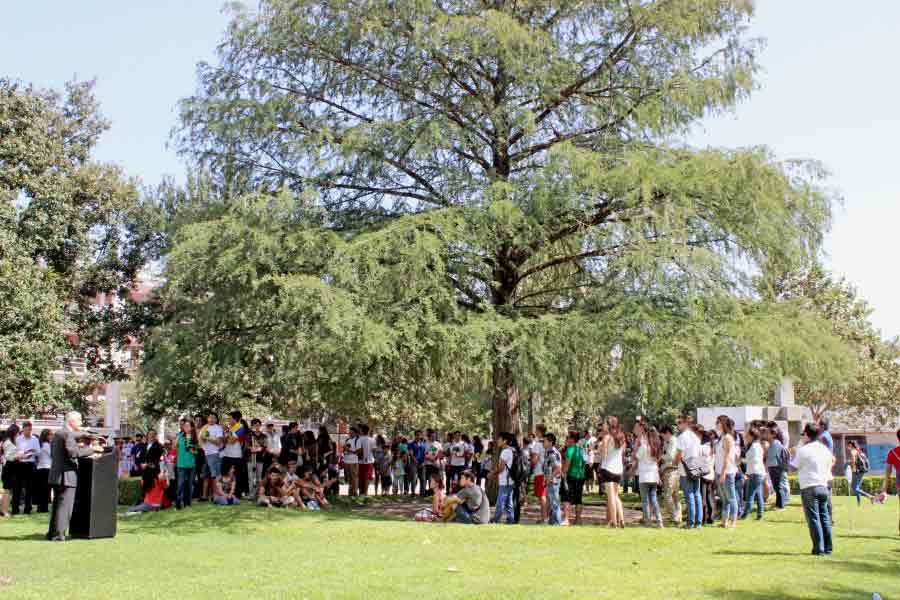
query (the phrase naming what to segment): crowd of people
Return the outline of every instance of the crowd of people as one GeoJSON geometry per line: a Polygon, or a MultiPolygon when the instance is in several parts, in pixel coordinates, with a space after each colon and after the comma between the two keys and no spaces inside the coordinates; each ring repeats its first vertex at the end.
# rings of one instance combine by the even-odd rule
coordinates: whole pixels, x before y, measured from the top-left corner
{"type": "MultiPolygon", "coordinates": [[[[831,553],[831,495],[834,448],[827,422],[806,425],[800,445],[791,448],[775,422],[752,422],[739,434],[728,416],[717,417],[714,429],[705,429],[687,416],[677,419],[675,429],[668,425],[657,427],[638,417],[628,432],[612,415],[602,420],[593,431],[568,431],[559,438],[542,425],[520,439],[508,432],[499,433],[496,444],[454,430],[439,440],[436,430],[415,431],[411,437],[372,435],[367,424],[354,425],[339,446],[325,427],[301,432],[297,422],[280,428],[253,418],[249,423],[235,410],[221,424],[216,413],[180,420],[177,435],[161,441],[152,430],[131,440],[117,440],[121,473],[141,477],[142,501],[130,508],[129,515],[172,507],[183,509],[200,500],[227,507],[249,500],[262,507],[291,507],[301,510],[321,510],[344,488],[350,497],[374,493],[430,497],[430,506],[415,515],[419,521],[453,521],[467,523],[519,523],[523,506],[532,495],[540,505],[539,522],[555,525],[581,525],[584,493],[596,490],[605,497],[607,526],[619,529],[626,526],[621,494],[630,490],[640,495],[643,526],[698,528],[718,522],[721,527],[735,528],[743,518],[763,519],[767,496],[774,494],[774,510],[782,510],[790,499],[789,470],[796,471],[815,553],[831,553]],[[492,514],[486,491],[488,482],[496,483],[497,495],[492,514]]],[[[35,436],[29,423],[8,428],[2,447],[3,464],[0,515],[47,511],[50,498],[47,478],[51,457],[48,429],[35,436]]],[[[852,441],[847,444],[853,476],[850,485],[858,500],[869,495],[860,488],[868,466],[866,454],[852,441]]],[[[900,469],[900,446],[888,455],[887,487],[891,469],[900,469]]]]}

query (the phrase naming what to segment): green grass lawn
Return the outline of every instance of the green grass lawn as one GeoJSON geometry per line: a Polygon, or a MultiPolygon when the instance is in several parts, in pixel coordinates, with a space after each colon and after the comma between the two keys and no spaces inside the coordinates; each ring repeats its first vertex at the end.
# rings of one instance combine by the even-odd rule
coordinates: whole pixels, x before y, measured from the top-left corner
{"type": "Polygon", "coordinates": [[[900,599],[900,546],[897,499],[884,506],[856,506],[845,498],[836,500],[835,554],[831,557],[812,557],[806,527],[798,504],[781,513],[767,512],[764,522],[743,521],[736,531],[713,529],[694,531],[629,528],[621,532],[600,527],[560,528],[533,525],[485,526],[434,525],[361,517],[344,510],[314,514],[246,506],[230,509],[200,505],[181,512],[170,511],[120,519],[118,537],[107,540],[71,540],[63,545],[45,542],[46,521],[41,515],[0,521],[0,576],[12,579],[0,589],[1,599],[64,597],[79,598],[246,598],[564,598],[666,599],[723,598],[742,600],[796,600],[808,598],[869,598],[877,591],[885,600],[900,599]]]}

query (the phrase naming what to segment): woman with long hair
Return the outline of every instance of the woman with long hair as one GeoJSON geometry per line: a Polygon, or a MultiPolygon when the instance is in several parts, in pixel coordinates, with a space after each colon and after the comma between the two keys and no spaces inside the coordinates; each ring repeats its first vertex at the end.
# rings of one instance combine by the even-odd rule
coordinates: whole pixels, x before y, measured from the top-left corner
{"type": "Polygon", "coordinates": [[[0,481],[0,517],[6,518],[10,516],[10,505],[13,492],[17,483],[17,472],[16,468],[20,454],[15,443],[15,439],[19,432],[19,427],[14,423],[9,426],[0,448],[0,453],[3,459],[2,478],[0,481]]]}
{"type": "Polygon", "coordinates": [[[851,489],[857,500],[858,507],[861,503],[861,497],[864,496],[870,499],[874,503],[874,496],[862,490],[861,485],[863,477],[868,470],[868,459],[856,442],[851,440],[847,442],[847,448],[849,452],[849,457],[848,464],[850,465],[852,473],[851,485],[851,489]]]}
{"type": "Polygon", "coordinates": [[[654,428],[647,429],[647,425],[642,420],[638,420],[634,427],[635,442],[634,453],[637,463],[637,478],[639,486],[643,515],[643,525],[648,528],[654,520],[659,528],[663,528],[663,520],[657,496],[657,492],[660,482],[660,478],[658,465],[661,452],[661,441],[658,431],[654,428]]]}
{"type": "Polygon", "coordinates": [[[626,441],[626,437],[620,426],[616,417],[610,416],[606,418],[606,434],[601,443],[601,473],[603,477],[603,484],[607,499],[607,526],[624,528],[624,515],[623,508],[619,494],[624,468],[623,457],[626,441]]]}
{"type": "Polygon", "coordinates": [[[177,476],[176,509],[190,507],[193,496],[193,490],[194,470],[196,466],[196,456],[199,445],[195,426],[192,420],[186,418],[181,421],[181,429],[177,436],[176,447],[176,470],[177,476]]]}
{"type": "Polygon", "coordinates": [[[336,451],[336,447],[325,425],[320,425],[317,438],[316,437],[318,453],[318,468],[325,466],[327,466],[329,456],[336,451]]]}
{"type": "Polygon", "coordinates": [[[745,496],[745,504],[742,519],[748,518],[755,498],[757,506],[757,520],[762,520],[764,511],[763,482],[766,476],[766,471],[764,458],[765,452],[762,447],[760,430],[756,427],[751,427],[745,434],[747,450],[745,454],[746,474],[748,492],[745,496]]]}
{"type": "Polygon", "coordinates": [[[735,488],[735,481],[740,453],[739,448],[735,442],[733,421],[726,415],[720,415],[716,421],[716,429],[719,439],[715,449],[715,460],[714,464],[719,495],[722,503],[721,510],[722,519],[721,528],[736,528],[739,510],[737,496],[735,488]]]}
{"type": "Polygon", "coordinates": [[[40,451],[37,460],[33,492],[38,513],[47,513],[50,500],[49,475],[51,464],[51,431],[48,429],[43,429],[39,437],[40,451]]]}

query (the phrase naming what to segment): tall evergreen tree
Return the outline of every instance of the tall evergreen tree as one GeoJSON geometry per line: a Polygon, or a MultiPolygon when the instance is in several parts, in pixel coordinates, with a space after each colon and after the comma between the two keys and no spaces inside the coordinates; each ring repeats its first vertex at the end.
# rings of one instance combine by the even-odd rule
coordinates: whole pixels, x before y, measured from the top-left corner
{"type": "MultiPolygon", "coordinates": [[[[841,362],[839,345],[831,344],[822,323],[793,308],[760,301],[756,275],[782,270],[815,257],[830,217],[830,200],[818,185],[822,170],[813,163],[780,163],[765,149],[692,149],[676,142],[698,118],[732,107],[754,88],[759,43],[745,36],[752,9],[750,0],[264,0],[255,12],[239,8],[221,46],[218,64],[200,66],[200,92],[182,103],[181,148],[222,178],[230,189],[273,191],[286,186],[321,211],[319,228],[330,235],[332,257],[302,290],[321,301],[338,299],[379,338],[360,343],[361,337],[310,338],[303,355],[341,348],[347,357],[359,354],[351,343],[368,346],[368,362],[353,363],[362,378],[384,382],[399,380],[385,363],[421,380],[437,373],[477,387],[486,375],[491,393],[494,431],[519,431],[519,388],[542,389],[548,397],[585,398],[625,385],[657,399],[673,393],[730,396],[742,382],[755,393],[789,367],[794,373],[825,364],[822,355],[841,362]],[[774,335],[774,327],[788,328],[792,337],[774,335]]],[[[233,237],[211,233],[266,231],[280,239],[292,213],[276,211],[277,224],[259,214],[259,200],[243,200],[225,219],[199,226],[200,239],[181,238],[178,260],[204,255],[221,269],[223,254],[210,254],[218,244],[242,249],[248,270],[266,257],[233,237]]],[[[334,304],[318,311],[297,285],[310,254],[289,253],[269,280],[268,319],[286,318],[285,307],[304,296],[308,302],[298,304],[295,324],[304,320],[304,311],[331,314],[334,304]]],[[[227,309],[218,280],[197,303],[227,309]]],[[[260,323],[230,324],[246,339],[260,323]]]]}

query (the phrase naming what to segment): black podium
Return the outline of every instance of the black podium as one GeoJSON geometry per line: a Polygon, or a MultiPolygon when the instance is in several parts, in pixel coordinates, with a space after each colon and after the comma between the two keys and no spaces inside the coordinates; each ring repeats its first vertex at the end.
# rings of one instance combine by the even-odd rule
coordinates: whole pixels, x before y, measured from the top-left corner
{"type": "Polygon", "coordinates": [[[116,536],[116,510],[118,499],[118,459],[116,451],[111,451],[94,458],[79,458],[78,481],[69,533],[72,538],[103,538],[116,536]]]}

